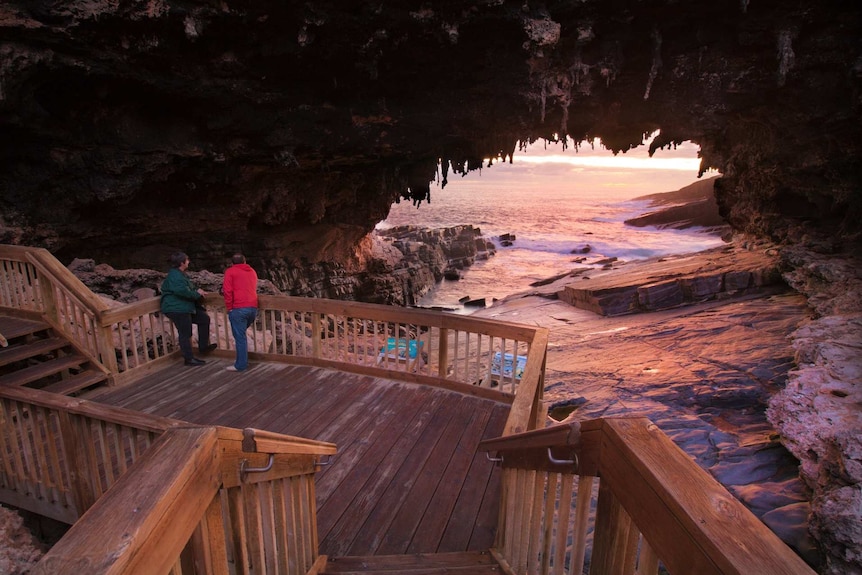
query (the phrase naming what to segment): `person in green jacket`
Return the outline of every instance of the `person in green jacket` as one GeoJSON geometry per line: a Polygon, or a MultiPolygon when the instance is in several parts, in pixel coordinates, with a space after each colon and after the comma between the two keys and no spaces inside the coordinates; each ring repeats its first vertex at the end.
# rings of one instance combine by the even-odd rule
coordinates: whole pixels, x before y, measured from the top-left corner
{"type": "Polygon", "coordinates": [[[194,357],[191,341],[193,323],[198,326],[198,344],[200,353],[207,353],[216,348],[217,344],[210,344],[210,318],[202,306],[205,291],[196,287],[186,273],[190,259],[184,252],[175,252],[170,257],[171,268],[161,286],[161,310],[176,326],[179,337],[179,344],[186,366],[205,365],[205,361],[194,357]]]}

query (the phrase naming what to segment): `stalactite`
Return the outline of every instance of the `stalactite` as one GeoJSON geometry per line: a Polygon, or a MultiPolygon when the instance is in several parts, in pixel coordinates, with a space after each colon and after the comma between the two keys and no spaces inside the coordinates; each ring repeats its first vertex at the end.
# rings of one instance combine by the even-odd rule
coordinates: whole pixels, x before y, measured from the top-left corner
{"type": "Polygon", "coordinates": [[[792,47],[792,33],[788,30],[783,30],[778,34],[777,45],[779,65],[778,70],[778,85],[782,87],[785,83],[787,74],[795,67],[795,54],[792,47]]]}
{"type": "Polygon", "coordinates": [[[653,52],[652,55],[652,63],[647,84],[643,98],[645,100],[649,99],[650,92],[654,81],[656,78],[662,66],[661,52],[662,38],[661,34],[655,27],[651,34],[653,52]]]}

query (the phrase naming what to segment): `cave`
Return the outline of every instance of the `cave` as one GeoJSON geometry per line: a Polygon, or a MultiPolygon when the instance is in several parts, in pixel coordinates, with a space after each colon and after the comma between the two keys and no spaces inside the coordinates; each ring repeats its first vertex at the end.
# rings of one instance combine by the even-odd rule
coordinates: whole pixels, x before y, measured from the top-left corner
{"type": "Polygon", "coordinates": [[[673,2],[516,2],[489,0],[469,3],[427,2],[323,2],[196,3],[167,2],[6,2],[3,7],[0,82],[1,242],[46,247],[65,261],[85,255],[118,267],[160,268],[170,248],[182,247],[203,267],[220,265],[225,251],[238,247],[267,259],[350,264],[352,250],[397,200],[423,201],[440,166],[443,179],[481,167],[484,158],[510,155],[519,143],[569,136],[574,142],[599,138],[608,149],[619,153],[641,144],[645,135],[660,131],[652,150],[690,140],[700,146],[701,168],[722,172],[716,195],[724,217],[735,229],[783,241],[818,233],[843,245],[859,238],[860,9],[846,2],[821,2],[815,7],[774,2],[717,2],[708,6],[673,2]]]}
{"type": "MultiPolygon", "coordinates": [[[[362,269],[357,249],[397,201],[428,201],[434,182],[478,170],[487,158],[509,158],[518,145],[566,137],[575,142],[599,140],[612,152],[624,154],[658,131],[649,152],[691,141],[699,147],[700,173],[719,171],[714,193],[722,216],[737,233],[768,239],[785,247],[784,264],[795,288],[809,294],[835,279],[822,264],[812,264],[809,254],[858,256],[862,242],[862,170],[862,5],[844,0],[679,2],[675,0],[557,1],[501,0],[445,1],[181,2],[177,0],[61,2],[11,0],[0,5],[0,243],[45,247],[65,263],[85,257],[119,268],[165,269],[167,254],[180,248],[202,269],[220,270],[233,250],[254,254],[254,266],[283,288],[292,274],[336,275],[362,269]]],[[[860,288],[833,281],[835,288],[810,300],[819,316],[859,326],[860,288]]],[[[858,439],[851,430],[831,447],[854,465],[840,470],[846,501],[859,501],[858,439]]],[[[808,463],[812,478],[819,471],[814,453],[808,463]]],[[[361,300],[360,289],[344,295],[361,300]]]]}

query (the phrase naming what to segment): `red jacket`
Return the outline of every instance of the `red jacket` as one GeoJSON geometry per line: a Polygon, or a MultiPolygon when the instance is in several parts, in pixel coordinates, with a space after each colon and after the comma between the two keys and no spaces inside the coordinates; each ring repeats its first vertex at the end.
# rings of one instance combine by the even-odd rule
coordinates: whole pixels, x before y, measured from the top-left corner
{"type": "Polygon", "coordinates": [[[228,312],[237,308],[258,307],[257,285],[258,281],[258,277],[254,269],[246,263],[233,265],[225,271],[223,285],[223,294],[226,307],[228,312]]]}

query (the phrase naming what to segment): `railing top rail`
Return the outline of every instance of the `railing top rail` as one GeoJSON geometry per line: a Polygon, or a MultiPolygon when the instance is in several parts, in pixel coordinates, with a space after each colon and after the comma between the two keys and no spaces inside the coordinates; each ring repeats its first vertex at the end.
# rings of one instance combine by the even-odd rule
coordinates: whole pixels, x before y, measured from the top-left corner
{"type": "Polygon", "coordinates": [[[169,431],[163,435],[105,495],[101,497],[35,567],[31,573],[42,575],[79,574],[85,564],[87,573],[100,574],[121,573],[164,573],[170,570],[219,488],[220,484],[217,432],[214,428],[199,427],[169,431]]]}
{"type": "Polygon", "coordinates": [[[160,433],[172,428],[188,426],[188,422],[134,411],[123,408],[70,397],[25,387],[0,386],[0,397],[31,404],[45,408],[58,410],[77,415],[89,417],[111,423],[135,428],[143,431],[160,433]]]}
{"type": "Polygon", "coordinates": [[[98,315],[98,321],[101,327],[107,327],[119,322],[150,313],[160,311],[160,295],[154,297],[145,299],[115,307],[110,307],[101,311],[98,315]]]}
{"type": "Polygon", "coordinates": [[[544,383],[542,375],[545,368],[546,353],[549,336],[549,329],[534,327],[534,334],[527,357],[526,367],[503,432],[507,436],[526,431],[532,425],[537,425],[537,399],[541,394],[540,386],[544,383]]]}
{"type": "MultiPolygon", "coordinates": [[[[428,325],[449,329],[458,329],[491,335],[501,334],[525,341],[531,341],[538,328],[507,322],[412,308],[405,308],[366,303],[318,298],[309,298],[290,296],[260,295],[259,300],[261,308],[272,307],[284,307],[293,311],[324,313],[352,316],[360,316],[375,320],[428,325]]],[[[218,304],[220,299],[213,297],[206,302],[218,304]]]]}
{"type": "Polygon", "coordinates": [[[48,275],[54,279],[65,289],[90,309],[93,313],[97,314],[109,308],[108,304],[97,296],[66,267],[49,252],[43,249],[32,249],[27,255],[28,260],[44,275],[48,275]]]}
{"type": "Polygon", "coordinates": [[[246,427],[242,432],[242,445],[244,451],[252,453],[277,453],[310,454],[330,455],[337,453],[337,446],[333,443],[315,440],[246,427]]]}
{"type": "Polygon", "coordinates": [[[27,260],[27,254],[31,253],[36,250],[42,248],[36,248],[6,244],[0,244],[0,259],[4,259],[13,261],[26,262],[27,260]]]}
{"type": "MultiPolygon", "coordinates": [[[[404,308],[317,298],[306,298],[290,296],[259,295],[260,309],[282,309],[290,311],[355,316],[380,321],[390,321],[396,323],[414,323],[420,325],[429,325],[446,329],[456,329],[532,342],[539,330],[545,329],[507,322],[439,313],[434,311],[404,308]]],[[[146,313],[159,311],[160,298],[157,296],[118,307],[104,309],[99,314],[99,322],[102,327],[146,313]]],[[[210,294],[206,299],[206,305],[218,308],[224,304],[221,298],[210,294]]]]}
{"type": "Polygon", "coordinates": [[[489,439],[480,442],[478,449],[484,451],[493,451],[497,452],[516,451],[527,449],[544,449],[556,447],[574,447],[580,445],[581,431],[581,422],[573,422],[568,424],[563,424],[501,437],[489,439]]]}

